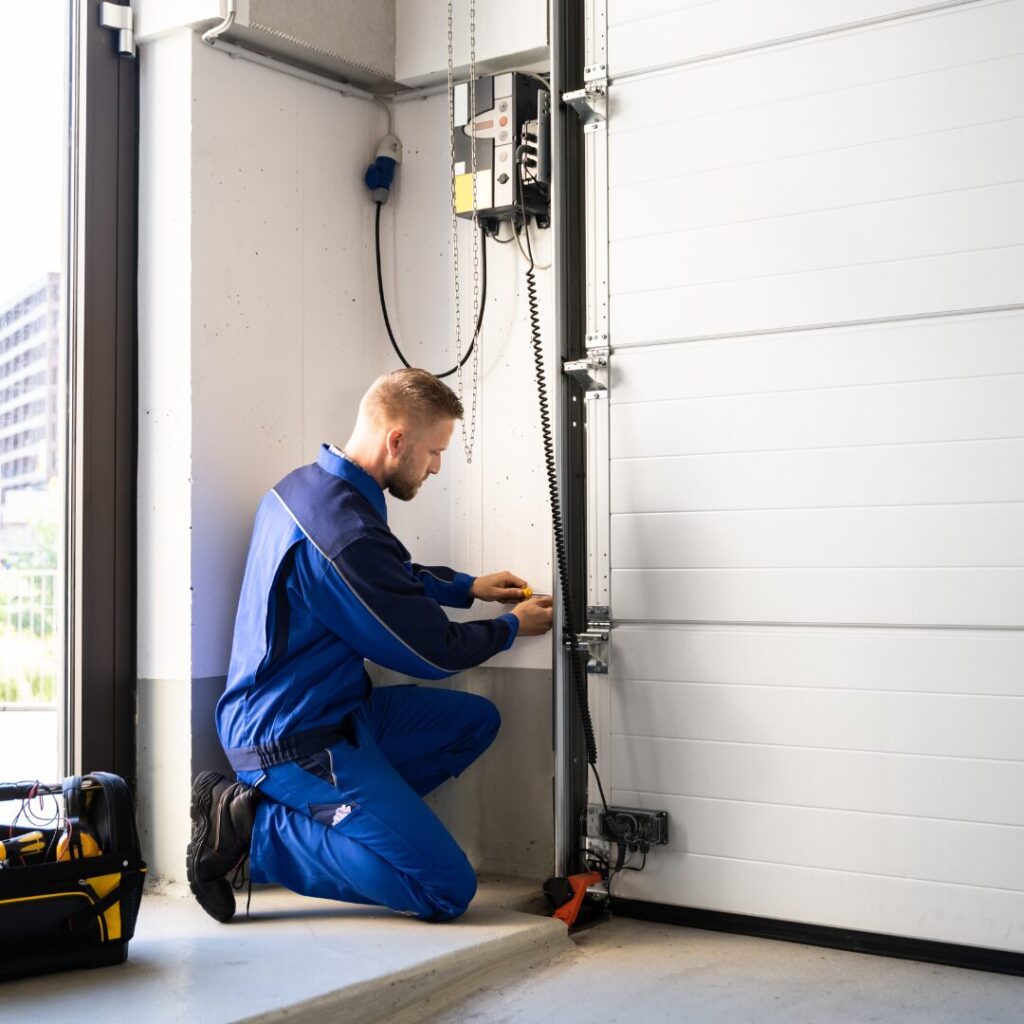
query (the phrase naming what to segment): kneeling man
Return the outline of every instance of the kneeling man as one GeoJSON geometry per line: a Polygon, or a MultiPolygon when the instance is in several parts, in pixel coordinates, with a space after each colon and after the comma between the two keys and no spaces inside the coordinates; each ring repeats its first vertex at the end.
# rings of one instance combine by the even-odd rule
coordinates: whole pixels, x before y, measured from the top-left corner
{"type": "Polygon", "coordinates": [[[227,687],[217,707],[217,731],[239,782],[230,782],[216,772],[201,772],[192,787],[193,832],[187,859],[189,883],[203,908],[217,920],[228,921],[236,908],[228,875],[249,855],[252,881],[278,883],[304,894],[385,907],[426,920],[445,921],[461,915],[476,892],[476,875],[462,851],[422,798],[448,778],[459,774],[487,748],[499,729],[499,713],[490,701],[472,694],[414,685],[372,688],[364,659],[410,676],[434,681],[478,665],[522,637],[540,635],[552,628],[551,598],[524,598],[525,581],[507,572],[475,577],[443,567],[417,565],[388,527],[384,490],[401,500],[411,500],[428,476],[437,473],[463,406],[448,386],[424,370],[404,369],[378,379],[362,399],[353,435],[342,450],[324,444],[315,463],[291,472],[264,497],[257,512],[238,608],[227,687]],[[488,620],[453,624],[440,606],[468,608],[475,599],[513,603],[511,611],[488,620]]]}

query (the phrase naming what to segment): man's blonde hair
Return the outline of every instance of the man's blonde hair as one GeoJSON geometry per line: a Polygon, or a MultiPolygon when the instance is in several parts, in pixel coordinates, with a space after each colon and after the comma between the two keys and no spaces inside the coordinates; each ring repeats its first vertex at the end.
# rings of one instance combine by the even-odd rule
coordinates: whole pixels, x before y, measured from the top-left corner
{"type": "Polygon", "coordinates": [[[462,419],[464,410],[460,400],[451,389],[438,378],[427,371],[415,368],[404,368],[378,378],[368,391],[364,399],[368,412],[377,419],[391,420],[408,416],[425,423],[431,423],[441,419],[462,419]]]}

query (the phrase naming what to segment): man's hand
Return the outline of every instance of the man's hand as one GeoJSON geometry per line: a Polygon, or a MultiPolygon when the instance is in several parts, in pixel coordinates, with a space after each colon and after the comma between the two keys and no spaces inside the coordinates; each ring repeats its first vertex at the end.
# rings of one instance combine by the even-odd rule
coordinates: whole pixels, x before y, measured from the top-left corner
{"type": "Polygon", "coordinates": [[[470,589],[470,595],[477,599],[488,601],[496,601],[506,603],[515,603],[524,599],[523,588],[527,587],[527,582],[507,571],[477,577],[470,589]]]}
{"type": "Polygon", "coordinates": [[[519,636],[539,636],[545,634],[552,628],[553,613],[553,598],[549,596],[537,596],[519,603],[511,612],[520,620],[519,636]]]}

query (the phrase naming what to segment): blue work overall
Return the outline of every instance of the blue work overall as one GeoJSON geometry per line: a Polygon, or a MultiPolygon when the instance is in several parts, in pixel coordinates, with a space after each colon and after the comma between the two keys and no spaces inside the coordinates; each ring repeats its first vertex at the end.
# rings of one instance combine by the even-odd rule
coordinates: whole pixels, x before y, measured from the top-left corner
{"type": "Polygon", "coordinates": [[[473,577],[447,568],[417,566],[388,527],[384,494],[375,479],[335,450],[323,445],[316,463],[292,472],[265,496],[258,509],[238,608],[227,687],[217,707],[218,735],[239,778],[261,790],[249,859],[253,882],[273,881],[304,894],[387,907],[428,920],[448,920],[462,914],[475,892],[475,875],[464,854],[421,797],[472,763],[492,741],[500,724],[496,708],[476,695],[419,686],[372,687],[364,666],[365,659],[412,677],[437,680],[477,665],[514,643],[519,621],[513,614],[462,624],[450,622],[440,606],[469,607],[473,577]]]}

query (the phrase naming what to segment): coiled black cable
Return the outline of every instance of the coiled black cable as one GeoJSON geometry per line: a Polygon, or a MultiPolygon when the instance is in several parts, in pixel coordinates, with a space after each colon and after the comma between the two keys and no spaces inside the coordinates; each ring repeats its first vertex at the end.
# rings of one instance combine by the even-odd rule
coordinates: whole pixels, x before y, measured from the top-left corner
{"type": "Polygon", "coordinates": [[[594,775],[605,813],[608,814],[608,805],[596,765],[597,750],[589,704],[586,680],[581,659],[586,650],[580,648],[571,594],[563,523],[547,389],[533,254],[529,236],[527,214],[523,208],[523,230],[526,240],[526,251],[529,262],[526,274],[531,340],[534,358],[545,462],[555,545],[557,568],[561,587],[564,615],[564,634],[569,643],[572,677],[584,731],[587,761],[594,775]]]}
{"type": "MultiPolygon", "coordinates": [[[[380,231],[382,202],[377,202],[375,220],[375,245],[377,280],[380,304],[384,322],[391,343],[399,359],[406,368],[410,368],[412,364],[405,357],[398,344],[393,331],[388,312],[383,288],[380,231]]],[[[481,225],[480,229],[481,239],[480,251],[481,255],[482,284],[478,317],[471,343],[460,363],[445,372],[436,375],[439,379],[447,377],[457,372],[470,358],[482,327],[486,305],[487,283],[486,233],[481,225]]]]}

